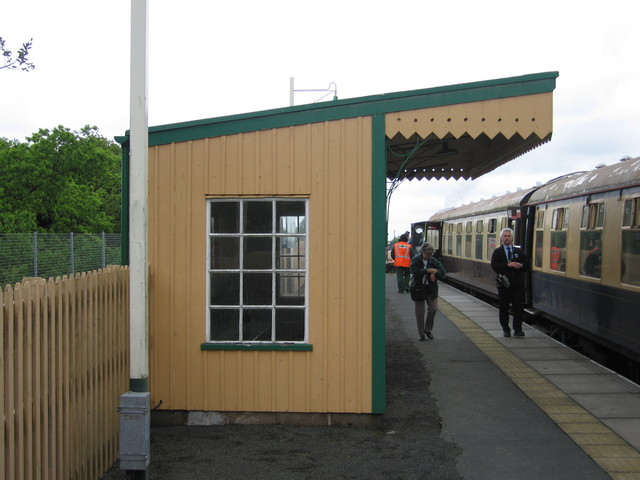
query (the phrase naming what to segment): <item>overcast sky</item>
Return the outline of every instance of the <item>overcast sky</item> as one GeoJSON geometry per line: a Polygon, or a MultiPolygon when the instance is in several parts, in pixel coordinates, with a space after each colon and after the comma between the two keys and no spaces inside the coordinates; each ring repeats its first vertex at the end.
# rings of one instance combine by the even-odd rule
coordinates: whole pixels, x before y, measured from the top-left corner
{"type": "MultiPolygon", "coordinates": [[[[625,156],[640,156],[640,38],[634,0],[599,2],[544,0],[525,2],[494,0],[430,1],[326,0],[322,2],[239,0],[234,2],[149,0],[149,126],[265,110],[289,105],[289,78],[295,77],[295,89],[324,89],[334,81],[341,99],[552,71],[560,73],[554,93],[554,131],[552,141],[474,181],[406,181],[396,190],[390,204],[389,235],[403,233],[413,221],[427,219],[438,210],[543,182],[562,174],[615,162],[625,156]]],[[[123,134],[129,127],[130,0],[25,0],[4,3],[0,19],[0,36],[7,41],[6,47],[17,51],[22,42],[34,38],[30,59],[37,67],[31,72],[0,70],[0,137],[22,140],[39,129],[62,125],[75,131],[88,124],[97,126],[105,138],[123,134]]],[[[322,94],[296,93],[295,104],[315,102],[322,94]]]]}

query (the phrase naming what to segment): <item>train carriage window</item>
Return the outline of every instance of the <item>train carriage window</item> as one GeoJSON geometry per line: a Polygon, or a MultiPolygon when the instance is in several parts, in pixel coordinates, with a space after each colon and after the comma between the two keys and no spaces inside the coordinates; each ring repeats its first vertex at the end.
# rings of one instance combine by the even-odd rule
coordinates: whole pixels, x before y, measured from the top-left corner
{"type": "Polygon", "coordinates": [[[457,223],[456,226],[456,256],[461,257],[462,255],[462,223],[457,223]]]}
{"type": "Polygon", "coordinates": [[[566,244],[567,230],[569,218],[569,212],[568,208],[559,208],[554,210],[552,216],[550,258],[550,269],[555,271],[566,272],[566,244]]]}
{"type": "Polygon", "coordinates": [[[465,227],[465,243],[464,256],[467,258],[471,258],[472,241],[473,225],[473,221],[467,221],[465,227]]]}
{"type": "Polygon", "coordinates": [[[497,247],[496,242],[497,218],[490,218],[487,223],[487,241],[485,257],[486,260],[490,260],[494,249],[497,247]]]}
{"type": "Polygon", "coordinates": [[[538,210],[536,212],[536,228],[539,229],[543,229],[544,227],[545,214],[545,210],[541,210],[538,206],[538,210]]]}
{"type": "Polygon", "coordinates": [[[482,260],[483,248],[483,243],[484,238],[481,234],[477,234],[475,240],[475,258],[478,260],[482,260]]]}
{"type": "Polygon", "coordinates": [[[545,210],[540,209],[540,207],[537,207],[536,216],[535,248],[534,256],[535,254],[534,263],[535,267],[542,268],[543,245],[544,237],[544,228],[545,210]]]}
{"type": "Polygon", "coordinates": [[[487,235],[487,242],[486,255],[485,259],[490,261],[493,252],[497,246],[496,235],[497,234],[493,233],[487,235]]]}
{"type": "Polygon", "coordinates": [[[624,206],[622,236],[621,282],[629,285],[640,286],[640,197],[626,200],[624,206]]]}
{"type": "Polygon", "coordinates": [[[631,227],[636,228],[640,227],[640,197],[639,197],[626,200],[624,205],[623,220],[623,227],[631,227]]]}
{"type": "Polygon", "coordinates": [[[595,278],[601,278],[602,250],[602,230],[604,225],[605,207],[605,203],[586,204],[583,208],[582,222],[580,234],[580,274],[595,278]]]}

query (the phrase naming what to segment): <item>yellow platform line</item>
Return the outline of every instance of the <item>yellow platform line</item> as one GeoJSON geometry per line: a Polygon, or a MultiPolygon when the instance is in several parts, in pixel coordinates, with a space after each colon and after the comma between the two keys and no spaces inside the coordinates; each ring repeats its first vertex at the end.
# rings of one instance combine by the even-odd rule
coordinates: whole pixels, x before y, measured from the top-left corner
{"type": "Polygon", "coordinates": [[[480,326],[459,310],[441,298],[438,309],[460,330],[538,406],[597,463],[615,480],[640,480],[640,453],[623,439],[543,376],[518,357],[480,326]]]}

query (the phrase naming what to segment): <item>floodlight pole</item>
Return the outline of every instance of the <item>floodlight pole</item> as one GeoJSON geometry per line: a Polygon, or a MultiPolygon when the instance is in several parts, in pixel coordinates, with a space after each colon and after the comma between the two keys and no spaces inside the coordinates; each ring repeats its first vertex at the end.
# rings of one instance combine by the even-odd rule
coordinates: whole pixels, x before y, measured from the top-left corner
{"type": "Polygon", "coordinates": [[[130,327],[131,337],[130,341],[131,351],[130,378],[132,391],[148,391],[148,247],[147,243],[148,217],[147,205],[148,201],[148,124],[147,101],[147,24],[148,20],[147,7],[148,0],[132,0],[131,43],[131,55],[130,142],[130,267],[130,327]]]}
{"type": "Polygon", "coordinates": [[[130,478],[148,479],[148,466],[150,462],[150,398],[148,376],[149,369],[148,338],[148,132],[147,89],[148,0],[131,0],[130,116],[129,219],[129,270],[130,370],[130,391],[120,396],[120,468],[130,472],[130,478]]]}

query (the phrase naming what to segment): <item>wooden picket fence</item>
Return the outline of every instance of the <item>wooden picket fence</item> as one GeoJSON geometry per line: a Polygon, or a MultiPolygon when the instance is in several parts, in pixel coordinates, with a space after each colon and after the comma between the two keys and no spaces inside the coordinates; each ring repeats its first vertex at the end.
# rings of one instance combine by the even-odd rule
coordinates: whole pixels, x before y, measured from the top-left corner
{"type": "Polygon", "coordinates": [[[0,384],[3,388],[0,404],[2,427],[0,434],[0,474],[6,479],[99,479],[117,459],[119,423],[117,408],[120,395],[129,389],[129,272],[127,267],[113,266],[101,270],[63,278],[27,280],[1,290],[0,329],[0,384]]]}

